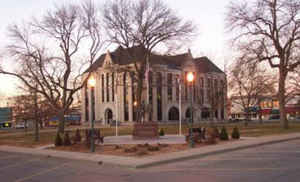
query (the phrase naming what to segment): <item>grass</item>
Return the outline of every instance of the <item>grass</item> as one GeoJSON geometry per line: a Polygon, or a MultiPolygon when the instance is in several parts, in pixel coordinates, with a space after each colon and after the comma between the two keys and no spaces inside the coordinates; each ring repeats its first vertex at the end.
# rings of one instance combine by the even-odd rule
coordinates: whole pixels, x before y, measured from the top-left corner
{"type": "MultiPolygon", "coordinates": [[[[283,129],[280,123],[267,123],[263,124],[255,123],[249,123],[248,127],[242,123],[238,123],[214,124],[219,128],[224,125],[225,125],[227,129],[229,134],[232,132],[233,127],[237,126],[239,129],[242,137],[257,137],[271,135],[276,135],[300,132],[300,122],[296,123],[290,123],[290,129],[283,129]]],[[[15,135],[11,135],[9,136],[0,134],[0,145],[24,146],[25,147],[35,147],[43,145],[53,144],[55,138],[56,132],[54,131],[50,131],[48,132],[44,132],[40,133],[40,142],[35,142],[34,138],[35,138],[33,133],[26,133],[15,135]]],[[[178,125],[160,125],[160,128],[164,128],[165,134],[178,134],[178,125]]],[[[110,128],[101,128],[101,135],[106,136],[115,136],[115,127],[110,128]]],[[[132,135],[132,127],[128,126],[119,127],[119,135],[132,135]]],[[[188,125],[184,124],[182,127],[182,133],[186,134],[188,130],[188,125]]],[[[209,127],[211,124],[194,124],[194,127],[209,127]]],[[[75,135],[75,131],[73,128],[70,132],[71,137],[75,135]]],[[[83,130],[80,131],[83,138],[85,135],[83,130]]]]}

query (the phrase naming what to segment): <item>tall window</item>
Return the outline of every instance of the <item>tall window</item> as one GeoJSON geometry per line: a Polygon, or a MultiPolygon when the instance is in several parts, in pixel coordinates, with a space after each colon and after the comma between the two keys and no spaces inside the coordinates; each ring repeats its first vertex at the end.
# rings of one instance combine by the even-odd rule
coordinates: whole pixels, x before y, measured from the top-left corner
{"type": "Polygon", "coordinates": [[[150,121],[152,120],[152,116],[153,100],[153,75],[152,71],[149,71],[149,78],[148,76],[149,82],[149,102],[151,109],[149,113],[149,119],[150,121]]]}
{"type": "Polygon", "coordinates": [[[157,81],[157,118],[160,122],[162,119],[162,75],[159,71],[157,74],[157,79],[156,77],[157,81]]]}
{"type": "Polygon", "coordinates": [[[92,119],[94,122],[95,118],[95,88],[93,87],[91,87],[91,100],[92,114],[92,119]]]}
{"type": "Polygon", "coordinates": [[[200,87],[203,88],[204,86],[204,80],[201,76],[200,81],[200,87]]]}
{"type": "Polygon", "coordinates": [[[176,78],[177,79],[176,82],[176,101],[179,101],[179,92],[180,92],[179,88],[181,83],[180,83],[178,79],[179,79],[179,75],[177,75],[176,78]]]}
{"type": "Polygon", "coordinates": [[[148,76],[149,80],[149,104],[153,104],[152,103],[153,99],[152,101],[153,97],[153,75],[152,71],[149,71],[149,78],[148,76]]]}
{"type": "MultiPolygon", "coordinates": [[[[133,104],[136,100],[137,101],[136,95],[137,87],[134,83],[134,79],[132,73],[130,76],[131,80],[132,94],[132,102],[133,104]]],[[[136,121],[137,119],[137,110],[136,106],[133,105],[132,113],[133,119],[133,121],[136,121]]]]}
{"type": "Polygon", "coordinates": [[[129,120],[129,109],[128,96],[127,77],[127,73],[125,72],[123,76],[123,86],[124,98],[123,96],[124,102],[124,120],[127,121],[129,120]]]}
{"type": "Polygon", "coordinates": [[[105,102],[105,98],[104,93],[105,93],[104,88],[104,74],[102,74],[101,77],[101,89],[102,95],[101,93],[102,97],[102,102],[104,103],[105,102]]]}
{"type": "Polygon", "coordinates": [[[167,76],[167,86],[168,100],[171,101],[172,101],[172,93],[173,95],[172,88],[172,73],[168,73],[167,76]]]}
{"type": "Polygon", "coordinates": [[[112,73],[112,102],[114,102],[115,98],[115,73],[112,73]]]}
{"type": "Polygon", "coordinates": [[[88,88],[86,83],[84,87],[85,101],[85,117],[86,121],[89,121],[89,101],[88,88]]]}
{"type": "Polygon", "coordinates": [[[109,73],[106,73],[106,99],[108,103],[110,99],[108,98],[110,98],[109,85],[109,73]]]}
{"type": "MultiPolygon", "coordinates": [[[[194,79],[193,83],[192,81],[193,93],[193,98],[191,99],[195,100],[196,96],[196,79],[194,79]]],[[[195,71],[194,73],[193,71],[193,75],[196,75],[195,71]]]]}
{"type": "Polygon", "coordinates": [[[187,73],[186,71],[184,76],[185,90],[185,100],[188,100],[188,84],[186,79],[187,77],[187,73]]]}

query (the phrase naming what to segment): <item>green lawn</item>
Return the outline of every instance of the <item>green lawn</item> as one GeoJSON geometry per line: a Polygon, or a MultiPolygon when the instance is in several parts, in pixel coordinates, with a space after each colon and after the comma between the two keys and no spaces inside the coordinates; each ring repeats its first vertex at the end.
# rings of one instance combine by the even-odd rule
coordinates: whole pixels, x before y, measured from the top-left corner
{"type": "MultiPolygon", "coordinates": [[[[289,133],[300,132],[300,122],[296,123],[290,123],[290,129],[283,129],[279,123],[267,123],[263,124],[255,123],[250,123],[247,127],[243,123],[229,124],[217,124],[216,126],[220,128],[221,126],[225,125],[230,134],[234,126],[237,126],[240,130],[242,137],[257,137],[269,135],[274,135],[285,134],[289,133]]],[[[40,141],[35,143],[34,138],[34,134],[30,133],[25,133],[16,135],[6,136],[0,134],[0,145],[9,145],[20,146],[33,147],[43,145],[52,144],[54,140],[56,133],[55,131],[46,132],[40,133],[40,141]]],[[[161,125],[160,128],[163,128],[166,134],[178,134],[178,125],[161,125]]],[[[101,134],[104,136],[115,136],[115,127],[110,128],[101,128],[101,134]]],[[[128,126],[119,127],[119,135],[130,135],[132,132],[132,128],[128,126]]],[[[186,134],[188,130],[188,125],[182,125],[182,134],[186,134]]],[[[209,124],[194,124],[194,127],[198,127],[200,126],[205,127],[209,127],[209,124]]],[[[70,131],[69,130],[71,138],[74,135],[75,131],[74,130],[70,131]]],[[[84,137],[84,130],[81,130],[82,137],[84,137]]]]}

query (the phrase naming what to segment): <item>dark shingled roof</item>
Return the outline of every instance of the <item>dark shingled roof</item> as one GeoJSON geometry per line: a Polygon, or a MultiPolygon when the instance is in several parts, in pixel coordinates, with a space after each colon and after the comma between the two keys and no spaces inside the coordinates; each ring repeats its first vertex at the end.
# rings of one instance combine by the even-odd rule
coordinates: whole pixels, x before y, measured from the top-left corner
{"type": "Polygon", "coordinates": [[[213,62],[206,57],[202,57],[194,59],[197,66],[198,71],[202,73],[214,72],[219,73],[224,73],[221,69],[216,66],[213,62]]]}
{"type": "MultiPolygon", "coordinates": [[[[110,53],[112,59],[115,64],[124,65],[134,63],[134,60],[130,59],[129,52],[130,51],[135,54],[135,59],[140,60],[143,58],[142,49],[141,47],[134,47],[127,50],[123,48],[120,46],[114,51],[110,53]]],[[[153,64],[167,65],[170,68],[180,68],[185,61],[186,61],[190,54],[186,53],[185,54],[175,55],[174,56],[168,55],[162,55],[152,54],[150,58],[150,63],[153,64]]],[[[206,57],[201,57],[199,58],[194,59],[196,64],[198,67],[199,71],[203,73],[211,72],[215,72],[224,73],[216,66],[206,57]]],[[[98,67],[102,67],[104,61],[106,56],[106,52],[105,54],[103,54],[92,64],[90,68],[86,70],[86,72],[93,71],[95,71],[98,67]]]]}

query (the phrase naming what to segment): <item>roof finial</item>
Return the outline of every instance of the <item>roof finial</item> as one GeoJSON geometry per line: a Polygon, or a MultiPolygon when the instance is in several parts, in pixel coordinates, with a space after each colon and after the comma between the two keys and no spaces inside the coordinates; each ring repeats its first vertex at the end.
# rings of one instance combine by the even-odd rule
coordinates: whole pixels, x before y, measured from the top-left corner
{"type": "Polygon", "coordinates": [[[192,49],[188,48],[188,52],[191,56],[191,50],[192,49]]]}

